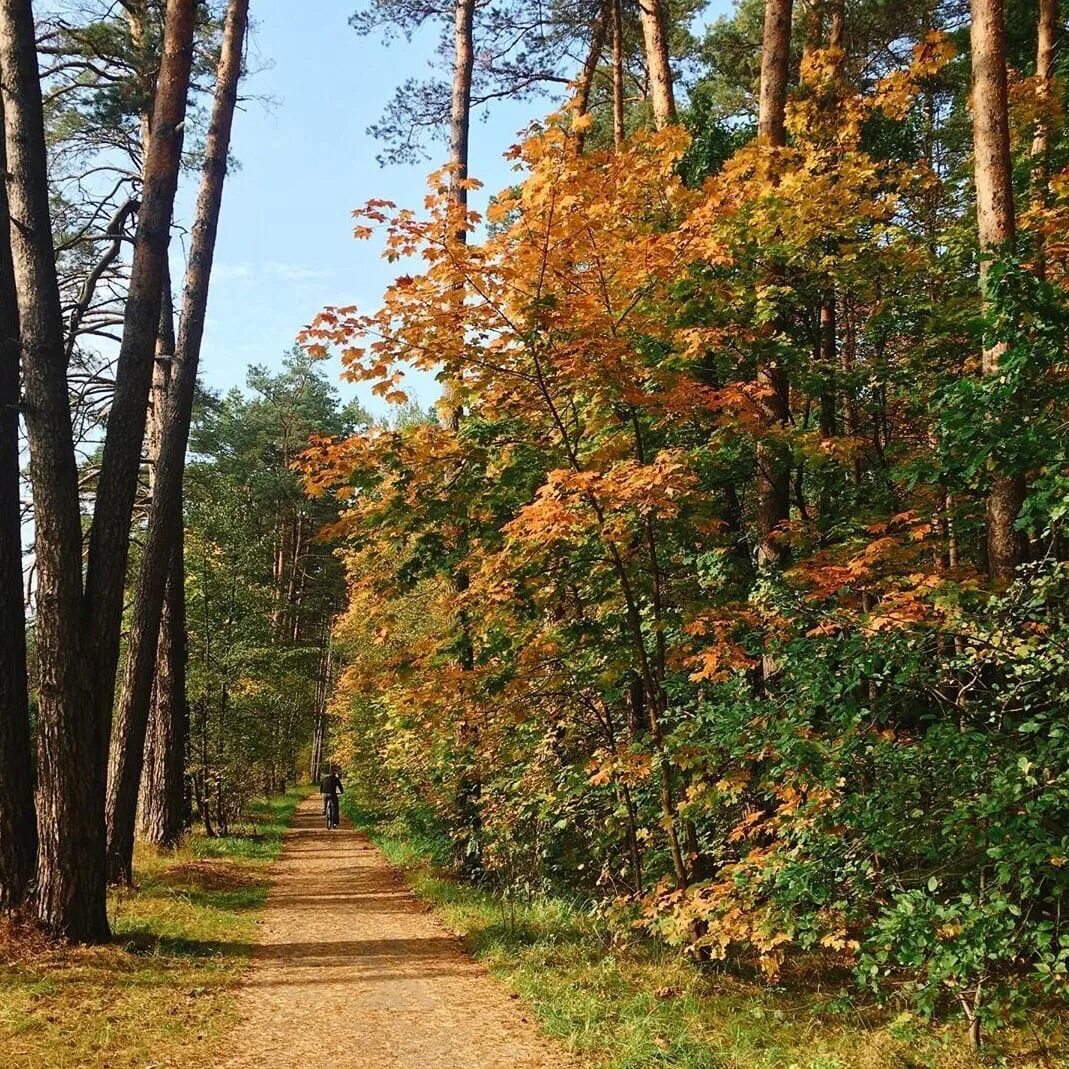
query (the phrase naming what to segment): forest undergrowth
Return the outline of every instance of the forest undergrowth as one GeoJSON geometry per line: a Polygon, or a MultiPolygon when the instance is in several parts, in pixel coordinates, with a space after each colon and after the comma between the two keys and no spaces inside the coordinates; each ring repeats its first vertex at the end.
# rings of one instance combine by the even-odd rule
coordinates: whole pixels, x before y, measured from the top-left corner
{"type": "Polygon", "coordinates": [[[798,962],[774,986],[728,962],[698,968],[670,949],[641,936],[622,937],[620,926],[608,924],[588,900],[500,892],[458,879],[449,872],[450,842],[423,822],[374,813],[349,794],[342,809],[365,832],[475,958],[482,961],[536,1012],[541,1027],[597,1069],[918,1069],[975,1069],[980,1066],[1057,1067],[1069,1061],[1069,1034],[1056,1008],[1035,1013],[1027,1027],[1003,1029],[981,1054],[963,1048],[958,1023],[935,1027],[895,1002],[883,1006],[859,996],[842,970],[830,969],[820,954],[798,962]]]}
{"type": "Polygon", "coordinates": [[[255,917],[267,894],[266,868],[281,854],[282,835],[306,789],[293,787],[284,794],[252,801],[229,837],[209,838],[199,831],[187,835],[178,849],[166,852],[139,846],[137,886],[112,893],[109,910],[115,935],[111,945],[86,948],[49,944],[37,933],[9,927],[0,929],[0,1046],[3,1069],[144,1069],[149,1066],[180,1065],[187,1069],[213,1066],[232,1019],[232,991],[246,964],[255,931],[255,917]]]}

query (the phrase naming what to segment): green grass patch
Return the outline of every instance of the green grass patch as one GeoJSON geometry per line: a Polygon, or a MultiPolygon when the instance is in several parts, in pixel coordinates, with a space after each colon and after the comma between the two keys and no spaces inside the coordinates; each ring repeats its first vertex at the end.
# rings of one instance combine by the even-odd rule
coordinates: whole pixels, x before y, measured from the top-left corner
{"type": "Polygon", "coordinates": [[[416,893],[433,905],[445,925],[463,937],[467,947],[533,1007],[544,1030],[598,1069],[974,1069],[978,1066],[1051,1067],[1069,1065],[1065,1017],[1038,1015],[1027,1028],[1002,1030],[979,1057],[968,1049],[963,1026],[957,1022],[934,1026],[905,1013],[890,1012],[856,996],[840,977],[829,979],[816,968],[789,984],[772,986],[740,977],[725,969],[700,969],[681,959],[678,953],[640,936],[619,936],[593,913],[558,899],[512,900],[450,878],[439,866],[444,854],[440,839],[418,828],[413,834],[401,822],[377,820],[349,804],[346,810],[397,867],[403,870],[416,893]]]}
{"type": "Polygon", "coordinates": [[[253,803],[231,837],[210,839],[194,831],[176,851],[162,852],[139,847],[135,859],[136,888],[113,893],[108,906],[114,935],[112,945],[92,948],[53,947],[32,932],[0,928],[0,1065],[5,1069],[145,1069],[149,1066],[206,1069],[214,1065],[233,1019],[233,988],[246,964],[255,933],[256,913],[267,895],[267,867],[282,851],[282,834],[306,788],[253,803]]]}

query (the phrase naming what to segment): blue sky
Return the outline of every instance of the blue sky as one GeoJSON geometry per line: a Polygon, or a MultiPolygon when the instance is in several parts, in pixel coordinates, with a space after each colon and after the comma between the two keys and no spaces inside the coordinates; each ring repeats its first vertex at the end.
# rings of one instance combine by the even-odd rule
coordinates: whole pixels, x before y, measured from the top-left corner
{"type": "MultiPolygon", "coordinates": [[[[213,390],[243,384],[249,363],[276,364],[304,325],[326,304],[353,304],[372,310],[399,268],[380,260],[375,242],[358,242],[352,238],[352,210],[374,196],[417,207],[423,200],[426,174],[441,162],[445,146],[434,144],[435,161],[424,166],[382,168],[374,160],[380,146],[365,134],[403,78],[423,75],[433,51],[433,34],[410,45],[358,37],[347,21],[359,0],[261,0],[252,4],[256,24],[249,47],[252,71],[243,93],[271,100],[249,99],[234,123],[233,150],[241,166],[230,174],[225,191],[202,361],[202,380],[213,390]]],[[[497,106],[488,122],[476,122],[472,132],[472,174],[486,183],[486,193],[506,186],[513,173],[501,157],[521,127],[551,104],[497,106]]],[[[424,404],[437,397],[437,387],[429,377],[419,383],[410,377],[405,388],[424,404]]],[[[366,391],[342,384],[344,397],[358,396],[377,412],[382,408],[366,391]]],[[[196,182],[188,181],[183,191],[180,213],[190,216],[196,182]]],[[[176,239],[175,258],[181,258],[182,244],[176,239]]]]}

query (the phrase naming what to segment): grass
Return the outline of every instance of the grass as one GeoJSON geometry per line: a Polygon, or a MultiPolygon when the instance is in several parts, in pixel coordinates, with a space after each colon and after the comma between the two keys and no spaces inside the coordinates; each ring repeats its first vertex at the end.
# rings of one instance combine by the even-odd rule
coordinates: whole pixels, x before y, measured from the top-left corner
{"type": "Polygon", "coordinates": [[[417,894],[434,906],[445,925],[463,937],[465,944],[533,1008],[546,1031],[598,1069],[966,1069],[985,1066],[1045,1069],[1069,1065],[1066,1019],[1042,1015],[1026,1029],[1000,1031],[980,1058],[968,1051],[961,1023],[932,1026],[909,1014],[884,1010],[855,996],[838,981],[821,982],[819,972],[790,986],[772,987],[725,971],[702,971],[681,960],[678,954],[637,936],[620,942],[594,917],[561,900],[505,901],[485,890],[451,880],[431,859],[441,856],[440,844],[395,822],[383,824],[350,807],[350,815],[407,877],[417,894]]]}
{"type": "Polygon", "coordinates": [[[110,946],[68,949],[49,945],[33,932],[0,928],[0,1065],[5,1069],[195,1069],[212,1067],[232,1021],[232,990],[246,962],[255,931],[255,914],[267,895],[266,868],[281,852],[282,834],[305,790],[296,788],[281,796],[250,804],[243,824],[224,840],[191,833],[179,849],[165,853],[139,848],[135,859],[136,889],[114,893],[108,906],[115,938],[110,946]]]}

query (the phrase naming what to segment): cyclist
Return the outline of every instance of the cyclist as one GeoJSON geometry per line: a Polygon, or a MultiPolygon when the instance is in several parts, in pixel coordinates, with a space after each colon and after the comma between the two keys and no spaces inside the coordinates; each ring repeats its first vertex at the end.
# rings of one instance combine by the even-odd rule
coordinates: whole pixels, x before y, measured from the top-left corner
{"type": "Polygon", "coordinates": [[[324,797],[324,812],[327,819],[327,829],[333,829],[339,827],[339,795],[343,793],[343,784],[335,766],[331,764],[329,773],[321,779],[321,792],[324,797]]]}

